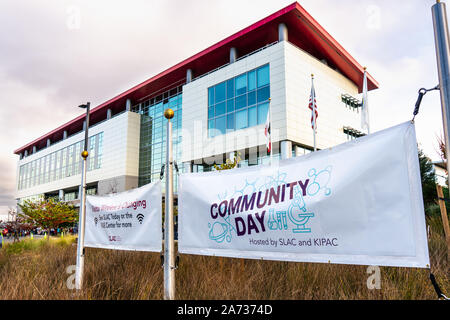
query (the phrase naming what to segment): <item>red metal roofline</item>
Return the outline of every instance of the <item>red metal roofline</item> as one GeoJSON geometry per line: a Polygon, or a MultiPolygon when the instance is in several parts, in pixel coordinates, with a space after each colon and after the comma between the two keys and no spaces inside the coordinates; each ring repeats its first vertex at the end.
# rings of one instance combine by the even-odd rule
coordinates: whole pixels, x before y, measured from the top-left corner
{"type": "MultiPolygon", "coordinates": [[[[213,51],[225,46],[233,41],[266,24],[283,15],[292,11],[297,10],[300,15],[299,16],[306,24],[310,24],[310,26],[337,54],[345,59],[350,66],[358,72],[364,74],[364,69],[325,29],[297,2],[294,3],[284,8],[253,24],[196,54],[188,58],[168,69],[143,82],[91,109],[90,114],[92,114],[107,107],[120,100],[125,99],[131,94],[164,77],[177,70],[182,68],[213,51]]],[[[56,134],[65,130],[71,126],[84,119],[84,113],[74,119],[62,125],[37,139],[14,151],[15,154],[19,154],[40,142],[47,139],[56,134]]],[[[370,91],[379,87],[378,82],[368,73],[368,88],[370,91]]]]}

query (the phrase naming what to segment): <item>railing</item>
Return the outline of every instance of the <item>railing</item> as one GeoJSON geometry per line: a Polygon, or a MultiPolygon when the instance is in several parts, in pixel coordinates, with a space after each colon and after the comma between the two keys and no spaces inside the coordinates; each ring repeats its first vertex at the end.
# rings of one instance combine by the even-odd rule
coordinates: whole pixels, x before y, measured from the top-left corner
{"type": "Polygon", "coordinates": [[[362,102],[348,94],[342,94],[341,97],[342,102],[344,102],[345,103],[347,107],[355,109],[362,107],[362,102]]]}
{"type": "MultiPolygon", "coordinates": [[[[265,45],[265,46],[260,48],[245,55],[236,59],[236,62],[246,58],[261,51],[278,43],[278,41],[265,45]]],[[[208,75],[217,71],[221,69],[226,67],[232,63],[227,63],[223,65],[210,71],[199,76],[193,79],[192,82],[197,80],[208,75]]]]}

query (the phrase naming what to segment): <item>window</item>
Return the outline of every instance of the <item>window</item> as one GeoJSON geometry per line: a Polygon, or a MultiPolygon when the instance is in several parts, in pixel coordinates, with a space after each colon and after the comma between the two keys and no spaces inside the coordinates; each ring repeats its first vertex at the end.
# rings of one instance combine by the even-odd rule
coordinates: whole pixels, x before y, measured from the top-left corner
{"type": "MultiPolygon", "coordinates": [[[[83,140],[23,165],[19,169],[19,181],[18,186],[19,190],[59,180],[69,176],[80,174],[82,162],[81,154],[84,144],[83,140]]],[[[102,159],[103,136],[103,132],[89,138],[90,144],[90,152],[88,160],[89,164],[88,170],[93,170],[101,167],[102,159]]]]}
{"type": "Polygon", "coordinates": [[[246,128],[262,124],[266,121],[269,104],[270,92],[270,85],[269,64],[265,65],[208,88],[208,104],[207,108],[208,120],[208,136],[212,137],[232,131],[246,128]]]}
{"type": "MultiPolygon", "coordinates": [[[[165,141],[167,120],[165,119],[163,113],[168,106],[174,110],[174,116],[172,120],[173,148],[174,160],[178,161],[181,157],[181,142],[182,112],[182,85],[162,93],[155,97],[149,99],[141,104],[141,113],[139,161],[139,176],[138,185],[141,186],[156,180],[160,180],[160,175],[161,167],[165,161],[165,154],[166,146],[165,141]]],[[[209,116],[212,120],[211,127],[215,127],[215,119],[225,115],[227,106],[227,84],[225,83],[217,88],[213,87],[209,88],[208,93],[208,110],[209,116]]],[[[101,163],[101,137],[99,137],[98,143],[98,163],[101,163]]],[[[176,192],[177,178],[175,174],[174,179],[174,192],[176,192]]],[[[219,119],[218,124],[223,127],[219,119]]],[[[139,110],[139,108],[134,108],[134,110],[139,110]]],[[[180,171],[183,170],[181,166],[180,171]]]]}

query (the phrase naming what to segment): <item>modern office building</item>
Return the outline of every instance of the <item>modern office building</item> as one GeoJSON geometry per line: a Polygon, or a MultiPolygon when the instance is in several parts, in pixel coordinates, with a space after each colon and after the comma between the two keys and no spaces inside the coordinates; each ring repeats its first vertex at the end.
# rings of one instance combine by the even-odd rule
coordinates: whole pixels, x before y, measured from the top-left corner
{"type": "Polygon", "coordinates": [[[433,164],[433,168],[435,173],[436,179],[436,183],[441,186],[443,187],[447,187],[448,174],[447,171],[447,166],[446,162],[442,161],[434,161],[433,164]]]}
{"type": "MultiPolygon", "coordinates": [[[[162,114],[167,107],[176,111],[173,120],[173,151],[180,172],[211,170],[212,164],[223,161],[236,151],[240,152],[242,160],[240,166],[254,165],[268,161],[265,145],[264,127],[270,104],[272,124],[273,160],[299,156],[310,151],[313,145],[313,135],[311,127],[311,111],[308,107],[313,73],[319,115],[317,121],[317,148],[322,149],[365,135],[361,127],[360,96],[362,91],[364,68],[297,3],[293,3],[134,87],[97,106],[90,111],[88,170],[87,174],[88,192],[102,194],[127,190],[160,179],[161,167],[165,158],[165,119],[162,114]]],[[[17,168],[17,200],[55,197],[68,201],[78,199],[81,169],[81,157],[84,135],[84,113],[14,151],[19,157],[17,168]]],[[[368,87],[371,91],[379,86],[376,80],[368,73],[368,87]]]]}

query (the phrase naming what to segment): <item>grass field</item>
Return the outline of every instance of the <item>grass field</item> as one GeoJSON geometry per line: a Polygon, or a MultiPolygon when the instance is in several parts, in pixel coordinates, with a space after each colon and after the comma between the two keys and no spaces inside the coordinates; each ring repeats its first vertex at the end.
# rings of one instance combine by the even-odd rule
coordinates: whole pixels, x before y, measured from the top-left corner
{"type": "MultiPolygon", "coordinates": [[[[176,272],[176,299],[436,299],[436,295],[429,280],[429,270],[420,269],[381,267],[381,289],[368,290],[366,283],[368,276],[366,266],[356,266],[306,263],[296,263],[233,259],[201,256],[181,255],[179,268],[176,272]]],[[[65,270],[76,262],[76,237],[64,237],[47,240],[25,240],[17,243],[4,245],[0,252],[0,299],[163,299],[163,271],[159,254],[153,253],[118,251],[86,248],[85,273],[85,288],[79,293],[67,288],[66,282],[70,275],[65,270]]],[[[432,232],[429,241],[431,267],[444,293],[449,294],[450,289],[449,266],[447,258],[447,250],[440,219],[436,217],[428,220],[432,232]]]]}

